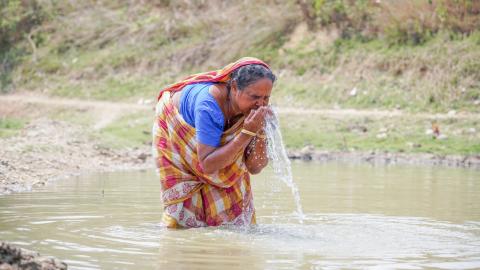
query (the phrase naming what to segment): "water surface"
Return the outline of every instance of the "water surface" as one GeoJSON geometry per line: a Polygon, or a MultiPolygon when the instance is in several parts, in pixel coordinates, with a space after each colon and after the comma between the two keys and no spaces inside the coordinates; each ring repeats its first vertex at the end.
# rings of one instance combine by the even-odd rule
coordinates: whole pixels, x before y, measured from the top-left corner
{"type": "Polygon", "coordinates": [[[480,269],[480,171],[449,168],[405,166],[379,166],[336,163],[293,163],[292,169],[295,182],[298,186],[304,214],[303,224],[299,222],[295,204],[291,191],[268,170],[252,178],[258,226],[243,228],[207,228],[183,230],[169,230],[160,225],[161,207],[158,179],[152,171],[89,175],[58,182],[36,192],[15,194],[0,197],[0,239],[62,259],[69,264],[69,269],[224,269],[361,269],[375,268],[412,269],[432,268],[437,269],[480,269]]]}

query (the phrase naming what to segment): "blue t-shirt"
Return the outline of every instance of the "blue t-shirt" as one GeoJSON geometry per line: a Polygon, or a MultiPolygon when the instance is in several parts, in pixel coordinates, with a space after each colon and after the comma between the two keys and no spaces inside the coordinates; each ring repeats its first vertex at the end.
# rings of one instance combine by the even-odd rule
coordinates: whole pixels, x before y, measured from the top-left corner
{"type": "Polygon", "coordinates": [[[196,137],[198,141],[204,144],[215,147],[220,146],[220,141],[224,126],[224,116],[219,105],[213,96],[209,93],[209,89],[212,83],[198,83],[185,86],[182,91],[182,95],[180,99],[180,113],[188,124],[196,129],[196,137]]]}

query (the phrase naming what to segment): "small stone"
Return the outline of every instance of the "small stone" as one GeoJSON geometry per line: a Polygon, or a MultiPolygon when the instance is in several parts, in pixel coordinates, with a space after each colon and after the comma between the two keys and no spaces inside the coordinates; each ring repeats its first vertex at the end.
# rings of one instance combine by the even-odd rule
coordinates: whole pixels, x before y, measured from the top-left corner
{"type": "Polygon", "coordinates": [[[34,182],[33,187],[41,187],[45,186],[45,182],[41,181],[39,181],[35,183],[34,182]]]}
{"type": "Polygon", "coordinates": [[[376,138],[379,139],[383,139],[387,138],[388,135],[385,133],[380,133],[376,135],[376,138]]]}
{"type": "Polygon", "coordinates": [[[449,115],[447,116],[452,116],[456,115],[457,112],[454,110],[450,110],[447,114],[449,115]]]}
{"type": "Polygon", "coordinates": [[[480,105],[480,100],[476,100],[472,103],[475,105],[480,105]]]}
{"type": "Polygon", "coordinates": [[[356,87],[354,87],[350,92],[350,96],[356,96],[357,95],[357,91],[358,91],[356,87]]]}
{"type": "Polygon", "coordinates": [[[145,153],[141,153],[137,158],[143,161],[144,163],[147,158],[149,156],[145,153]]]}
{"type": "Polygon", "coordinates": [[[476,129],[472,127],[473,128],[469,128],[468,131],[468,133],[475,134],[476,133],[476,129]]]}
{"type": "Polygon", "coordinates": [[[442,140],[444,140],[448,138],[448,136],[444,134],[440,134],[437,138],[437,139],[442,140]]]}
{"type": "Polygon", "coordinates": [[[433,130],[432,129],[428,129],[426,130],[425,131],[425,135],[432,135],[433,134],[433,130]]]}
{"type": "Polygon", "coordinates": [[[153,100],[151,99],[145,99],[143,103],[143,104],[148,105],[152,104],[153,102],[153,100]]]}
{"type": "Polygon", "coordinates": [[[348,130],[351,132],[364,133],[368,131],[368,128],[365,126],[359,125],[357,124],[353,124],[348,127],[348,130]]]}
{"type": "Polygon", "coordinates": [[[316,148],[312,145],[307,145],[301,149],[299,155],[300,153],[301,159],[306,160],[312,160],[312,157],[314,153],[315,149],[316,148]]]}

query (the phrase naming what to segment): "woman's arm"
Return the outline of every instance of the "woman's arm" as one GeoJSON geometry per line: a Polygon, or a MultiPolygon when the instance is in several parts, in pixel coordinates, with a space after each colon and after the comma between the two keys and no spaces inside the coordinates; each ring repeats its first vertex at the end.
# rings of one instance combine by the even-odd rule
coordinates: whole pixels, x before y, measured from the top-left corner
{"type": "Polygon", "coordinates": [[[249,144],[245,153],[245,159],[246,165],[248,169],[251,174],[256,174],[260,173],[262,169],[268,165],[267,148],[267,142],[266,138],[255,137],[250,144],[249,144]]]}
{"type": "Polygon", "coordinates": [[[222,146],[217,148],[207,145],[200,143],[198,145],[198,153],[199,157],[204,173],[210,174],[227,166],[233,163],[240,152],[243,152],[252,139],[252,137],[245,134],[241,133],[232,140],[226,144],[222,146]]]}
{"type": "MultiPolygon", "coordinates": [[[[197,149],[198,156],[204,172],[208,174],[213,173],[233,163],[238,154],[243,153],[254,137],[240,132],[235,138],[226,144],[218,148],[199,143],[197,149]]],[[[259,108],[261,109],[251,111],[244,121],[244,128],[255,133],[263,127],[264,119],[267,109],[265,108],[259,108]]]]}

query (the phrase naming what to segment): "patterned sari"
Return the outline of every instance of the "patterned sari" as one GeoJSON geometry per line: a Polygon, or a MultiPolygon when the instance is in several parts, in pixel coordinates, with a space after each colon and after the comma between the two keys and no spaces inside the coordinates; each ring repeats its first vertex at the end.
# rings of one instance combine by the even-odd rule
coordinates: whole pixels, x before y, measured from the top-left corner
{"type": "MultiPolygon", "coordinates": [[[[231,72],[241,66],[248,64],[266,64],[254,58],[243,58],[221,70],[194,75],[187,78],[181,82],[170,86],[160,92],[158,102],[156,106],[156,118],[153,128],[153,154],[160,177],[164,209],[163,222],[170,228],[213,226],[226,225],[240,225],[255,224],[255,214],[250,183],[250,176],[245,164],[243,153],[239,153],[234,162],[226,167],[212,174],[204,174],[197,153],[197,144],[195,128],[187,124],[171,100],[171,93],[180,90],[188,84],[200,82],[223,82],[227,81],[231,72]]],[[[243,125],[242,119],[222,134],[221,145],[225,145],[239,133],[243,125]]]]}

